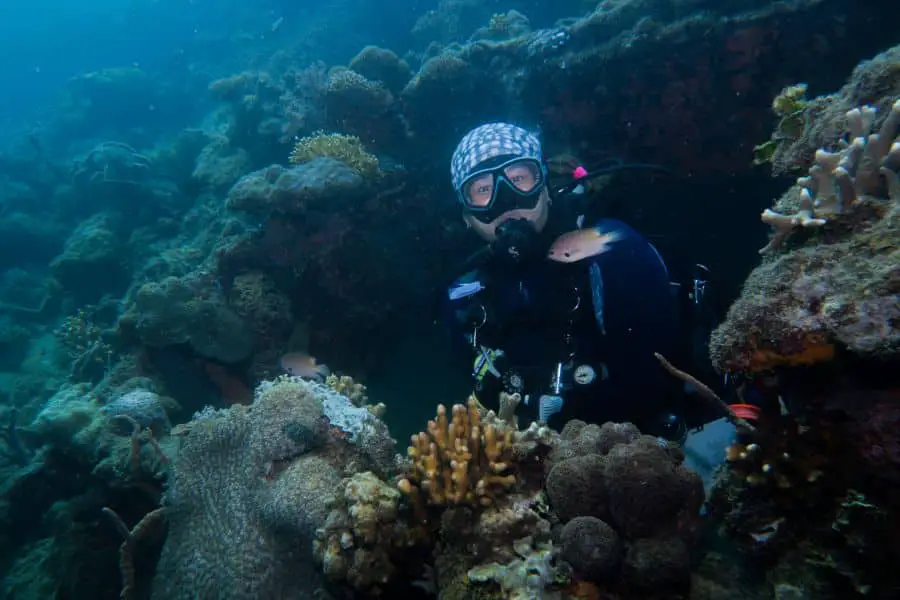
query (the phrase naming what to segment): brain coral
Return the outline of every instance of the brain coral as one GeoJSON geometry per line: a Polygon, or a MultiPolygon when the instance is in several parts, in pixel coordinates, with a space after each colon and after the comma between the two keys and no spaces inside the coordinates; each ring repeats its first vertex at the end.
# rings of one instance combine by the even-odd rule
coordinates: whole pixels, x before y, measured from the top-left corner
{"type": "Polygon", "coordinates": [[[331,434],[319,388],[297,379],[284,378],[259,387],[253,405],[201,413],[185,427],[182,445],[172,465],[170,484],[164,502],[170,528],[153,583],[153,598],[170,600],[202,598],[239,599],[332,597],[322,589],[322,578],[313,566],[311,552],[316,530],[324,524],[330,504],[339,499],[345,469],[361,458],[355,447],[331,434]]]}

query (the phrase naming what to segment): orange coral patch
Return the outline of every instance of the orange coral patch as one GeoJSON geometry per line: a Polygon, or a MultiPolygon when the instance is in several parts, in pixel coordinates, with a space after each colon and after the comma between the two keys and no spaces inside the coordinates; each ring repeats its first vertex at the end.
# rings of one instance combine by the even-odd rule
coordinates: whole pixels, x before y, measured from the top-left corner
{"type": "Polygon", "coordinates": [[[805,366],[831,361],[835,355],[835,348],[833,344],[827,343],[822,340],[809,340],[799,352],[784,354],[768,349],[756,349],[750,355],[745,371],[751,373],[767,371],[777,367],[792,366],[805,366]]]}

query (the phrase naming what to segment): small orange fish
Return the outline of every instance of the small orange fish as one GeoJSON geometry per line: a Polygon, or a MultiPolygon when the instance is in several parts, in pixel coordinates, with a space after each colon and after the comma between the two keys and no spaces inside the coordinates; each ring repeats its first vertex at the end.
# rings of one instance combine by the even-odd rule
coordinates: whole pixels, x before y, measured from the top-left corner
{"type": "Polygon", "coordinates": [[[330,374],[330,371],[326,365],[317,363],[316,358],[304,352],[292,352],[282,356],[279,362],[281,367],[288,373],[294,376],[318,380],[322,380],[330,374]]]}
{"type": "Polygon", "coordinates": [[[552,243],[548,253],[548,259],[563,263],[571,263],[602,254],[611,249],[611,245],[622,238],[621,234],[615,231],[606,233],[595,227],[571,231],[560,236],[552,243]]]}

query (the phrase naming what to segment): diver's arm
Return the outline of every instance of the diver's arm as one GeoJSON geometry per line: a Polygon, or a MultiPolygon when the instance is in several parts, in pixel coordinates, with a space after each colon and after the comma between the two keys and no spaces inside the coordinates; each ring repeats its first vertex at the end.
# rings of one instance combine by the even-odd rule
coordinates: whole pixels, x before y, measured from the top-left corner
{"type": "Polygon", "coordinates": [[[503,388],[503,377],[507,368],[505,356],[496,339],[490,339],[490,331],[495,329],[497,315],[490,298],[486,277],[476,272],[470,272],[454,281],[447,289],[443,306],[444,320],[449,331],[455,364],[461,369],[466,369],[472,378],[473,391],[484,405],[496,409],[497,399],[503,388]]]}

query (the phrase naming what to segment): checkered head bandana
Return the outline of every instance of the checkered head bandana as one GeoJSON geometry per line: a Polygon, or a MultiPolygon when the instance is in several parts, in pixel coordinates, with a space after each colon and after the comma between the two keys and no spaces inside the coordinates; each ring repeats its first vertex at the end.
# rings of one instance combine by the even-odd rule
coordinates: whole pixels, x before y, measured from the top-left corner
{"type": "Polygon", "coordinates": [[[475,171],[477,166],[486,160],[499,156],[510,155],[541,160],[542,154],[540,141],[525,129],[514,125],[503,123],[490,123],[475,128],[463,137],[453,154],[451,161],[451,178],[455,190],[459,190],[465,179],[475,171]]]}

